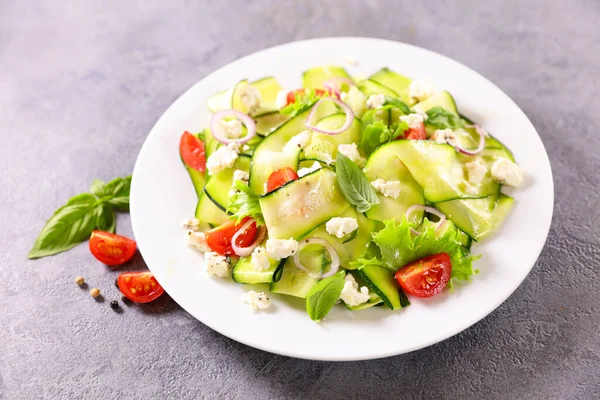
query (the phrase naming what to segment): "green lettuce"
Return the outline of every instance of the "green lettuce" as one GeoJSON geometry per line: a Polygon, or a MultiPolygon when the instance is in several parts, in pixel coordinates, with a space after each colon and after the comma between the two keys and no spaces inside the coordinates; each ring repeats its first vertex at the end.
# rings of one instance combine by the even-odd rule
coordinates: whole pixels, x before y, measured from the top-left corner
{"type": "Polygon", "coordinates": [[[247,216],[253,218],[258,226],[265,224],[261,208],[259,203],[258,196],[247,184],[237,179],[234,184],[236,191],[231,197],[226,211],[231,214],[232,219],[236,219],[236,223],[238,223],[247,216]]]}
{"type": "Polygon", "coordinates": [[[471,256],[468,250],[461,244],[459,231],[451,221],[446,221],[446,226],[436,233],[436,224],[425,218],[419,229],[421,235],[415,235],[410,231],[414,225],[404,218],[398,224],[393,220],[384,221],[385,227],[373,235],[373,240],[381,251],[382,259],[389,268],[398,269],[414,261],[427,256],[443,252],[450,256],[452,264],[452,278],[460,280],[469,280],[474,273],[472,263],[481,256],[471,256]]]}
{"type": "Polygon", "coordinates": [[[428,117],[425,122],[427,126],[432,126],[439,129],[456,129],[464,126],[464,123],[458,115],[454,113],[448,111],[441,107],[437,106],[430,109],[426,112],[428,117]]]}
{"type": "Polygon", "coordinates": [[[321,97],[317,96],[316,91],[312,89],[304,89],[306,90],[295,92],[295,102],[288,105],[281,109],[279,113],[293,117],[297,115],[306,110],[316,103],[321,97]]]}

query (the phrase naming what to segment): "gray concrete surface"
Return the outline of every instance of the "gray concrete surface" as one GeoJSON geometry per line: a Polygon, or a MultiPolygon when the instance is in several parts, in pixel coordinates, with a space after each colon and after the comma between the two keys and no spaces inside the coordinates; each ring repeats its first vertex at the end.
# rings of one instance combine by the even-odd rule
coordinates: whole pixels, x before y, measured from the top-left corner
{"type": "MultiPolygon", "coordinates": [[[[157,399],[176,398],[269,399],[315,398],[342,399],[430,398],[435,399],[588,399],[600,397],[599,265],[600,107],[600,4],[597,0],[559,1],[374,1],[346,2],[338,0],[301,1],[38,1],[0,1],[0,244],[0,399],[157,399]],[[445,54],[479,71],[501,87],[521,106],[538,130],[550,155],[556,186],[555,215],[548,241],[533,271],[512,297],[479,324],[444,342],[411,354],[367,362],[337,363],[302,361],[262,352],[236,343],[202,325],[165,296],[154,304],[127,308],[118,316],[107,305],[118,294],[112,282],[118,273],[94,262],[85,245],[54,257],[28,262],[25,256],[47,217],[71,195],[87,189],[94,178],[108,179],[130,173],[145,137],[158,117],[184,90],[215,69],[249,53],[284,42],[333,35],[373,36],[407,42],[445,54]],[[107,301],[98,304],[72,283],[78,273],[103,290],[107,301]]],[[[118,231],[131,235],[128,215],[119,216],[118,231]]],[[[144,268],[140,257],[128,269],[144,268]]]]}

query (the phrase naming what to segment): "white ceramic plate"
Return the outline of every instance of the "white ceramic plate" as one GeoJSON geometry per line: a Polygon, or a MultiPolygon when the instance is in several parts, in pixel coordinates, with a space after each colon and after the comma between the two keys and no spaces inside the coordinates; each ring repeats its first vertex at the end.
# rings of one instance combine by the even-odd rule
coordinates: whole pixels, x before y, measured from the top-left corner
{"type": "Polygon", "coordinates": [[[443,340],[469,327],[490,313],[511,295],[531,270],[545,242],[553,212],[553,182],[549,161],[542,142],[529,120],[514,102],[495,85],[466,66],[433,52],[405,44],[377,39],[353,38],[329,38],[292,43],[268,49],[245,57],[222,68],[200,81],[180,97],[164,114],[151,131],[139,155],[135,166],[131,191],[131,217],[136,240],[147,265],[173,299],[204,324],[235,340],[262,350],[294,357],[321,360],[355,360],[379,358],[416,350],[443,340]],[[289,297],[271,295],[274,305],[271,312],[253,313],[241,301],[242,294],[250,289],[229,280],[211,278],[206,274],[201,254],[184,245],[181,221],[194,215],[196,199],[191,183],[178,155],[178,143],[183,130],[199,131],[209,124],[210,114],[206,107],[209,96],[230,87],[243,78],[256,79],[273,74],[286,89],[300,86],[302,72],[312,67],[324,65],[343,65],[349,56],[359,61],[357,66],[345,65],[351,74],[366,76],[385,66],[413,78],[425,77],[451,92],[461,112],[484,126],[511,149],[527,177],[522,187],[509,193],[517,199],[514,210],[499,232],[483,243],[474,245],[473,252],[484,256],[474,265],[482,272],[470,282],[428,300],[416,300],[406,309],[395,312],[379,307],[359,312],[351,312],[340,306],[335,308],[322,323],[313,323],[306,314],[303,300],[290,301],[289,297]]]}

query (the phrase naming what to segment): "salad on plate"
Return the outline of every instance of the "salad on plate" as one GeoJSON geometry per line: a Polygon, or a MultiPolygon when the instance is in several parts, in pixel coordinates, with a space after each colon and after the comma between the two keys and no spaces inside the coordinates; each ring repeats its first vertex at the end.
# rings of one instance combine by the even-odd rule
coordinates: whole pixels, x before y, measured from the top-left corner
{"type": "Polygon", "coordinates": [[[198,196],[195,216],[184,221],[186,242],[204,254],[207,274],[242,284],[262,284],[262,291],[248,290],[241,299],[256,311],[270,307],[269,292],[306,299],[306,310],[312,320],[321,321],[337,303],[355,312],[379,305],[394,310],[409,306],[409,299],[432,297],[477,274],[472,265],[480,256],[471,254],[471,243],[487,238],[502,222],[513,207],[513,198],[501,192],[504,185],[518,187],[524,176],[509,150],[481,126],[459,113],[452,95],[424,79],[412,80],[384,67],[366,79],[354,79],[342,67],[330,66],[309,69],[302,75],[302,87],[284,90],[273,76],[254,81],[241,80],[230,89],[212,96],[207,105],[213,114],[208,127],[199,133],[183,132],[180,143],[180,155],[198,196]]]}

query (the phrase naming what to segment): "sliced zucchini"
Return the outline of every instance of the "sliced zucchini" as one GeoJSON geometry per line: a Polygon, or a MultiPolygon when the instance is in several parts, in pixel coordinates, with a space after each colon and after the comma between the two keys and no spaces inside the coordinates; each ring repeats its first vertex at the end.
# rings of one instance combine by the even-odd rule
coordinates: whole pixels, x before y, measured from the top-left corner
{"type": "Polygon", "coordinates": [[[394,278],[394,272],[382,267],[376,266],[369,266],[357,271],[368,287],[378,295],[386,306],[393,310],[395,310],[403,307],[400,296],[401,290],[394,278]]]}
{"type": "Polygon", "coordinates": [[[484,179],[480,185],[469,192],[463,169],[463,165],[459,160],[457,153],[451,145],[439,144],[433,141],[415,140],[397,140],[393,142],[383,146],[379,150],[389,147],[391,148],[386,150],[395,153],[397,158],[404,164],[411,173],[416,182],[423,188],[425,198],[431,202],[440,202],[460,198],[479,198],[497,194],[499,190],[499,184],[488,177],[484,179]]]}
{"type": "Polygon", "coordinates": [[[350,206],[337,186],[335,173],[327,169],[322,168],[284,186],[259,198],[259,201],[270,238],[291,239],[289,238],[299,239],[331,218],[340,214],[350,206]]]}
{"type": "Polygon", "coordinates": [[[217,149],[221,144],[220,142],[215,139],[210,130],[208,128],[204,130],[205,150],[206,159],[208,159],[217,149]]]}
{"type": "Polygon", "coordinates": [[[213,175],[209,176],[206,185],[204,189],[211,199],[222,209],[226,209],[229,203],[230,198],[229,193],[233,184],[233,175],[235,170],[241,170],[247,172],[249,171],[251,159],[249,155],[240,154],[232,167],[221,171],[213,175]]]}
{"type": "MultiPolygon", "coordinates": [[[[362,126],[361,121],[355,118],[350,127],[345,131],[336,135],[329,135],[313,132],[311,137],[310,144],[305,148],[301,154],[301,159],[308,159],[321,160],[330,163],[337,157],[337,149],[340,144],[360,143],[362,126]]],[[[317,123],[317,128],[332,130],[340,128],[344,123],[346,119],[346,115],[342,113],[326,116],[317,123]]]]}
{"type": "Polygon", "coordinates": [[[357,86],[367,97],[373,95],[383,94],[385,96],[396,98],[400,97],[397,93],[390,88],[379,83],[368,79],[358,82],[357,86]]]}
{"type": "Polygon", "coordinates": [[[514,198],[502,194],[498,197],[492,196],[480,199],[459,199],[435,204],[436,208],[443,212],[460,229],[475,240],[479,241],[498,228],[509,213],[513,206],[514,198]]]}
{"type": "MultiPolygon", "coordinates": [[[[250,187],[259,195],[266,193],[265,185],[272,172],[280,168],[289,167],[296,171],[298,167],[298,161],[299,151],[291,152],[283,152],[282,150],[285,145],[292,137],[306,129],[306,118],[312,109],[308,109],[286,122],[266,137],[254,150],[250,171],[250,187]]],[[[331,102],[323,102],[316,111],[315,119],[320,119],[337,112],[337,107],[331,102]]]]}
{"type": "Polygon", "coordinates": [[[256,123],[256,130],[257,134],[264,137],[269,135],[273,131],[280,126],[289,119],[289,116],[282,114],[278,111],[274,111],[259,115],[254,118],[256,123]]]}
{"type": "Polygon", "coordinates": [[[225,109],[231,109],[231,100],[234,88],[232,88],[227,90],[220,92],[210,97],[208,101],[208,108],[212,113],[225,109]]]}
{"type": "Polygon", "coordinates": [[[358,225],[358,229],[347,237],[339,238],[328,233],[326,229],[326,222],[313,231],[306,235],[306,239],[314,237],[323,239],[330,243],[340,257],[340,265],[346,269],[351,269],[350,262],[362,257],[367,251],[368,246],[372,239],[371,233],[376,231],[379,224],[375,221],[370,219],[359,213],[352,207],[348,207],[344,212],[335,216],[345,218],[356,218],[358,225]]]}
{"type": "Polygon", "coordinates": [[[302,78],[302,86],[309,89],[324,88],[323,83],[328,80],[335,77],[341,77],[351,79],[350,75],[346,71],[344,68],[337,66],[324,66],[322,67],[318,67],[312,68],[304,72],[302,78]]]}
{"type": "Polygon", "coordinates": [[[448,91],[442,91],[416,104],[413,107],[414,110],[420,112],[425,112],[434,107],[440,107],[446,110],[454,113],[458,115],[458,111],[454,99],[448,91]]]}
{"type": "Polygon", "coordinates": [[[233,268],[232,271],[232,278],[236,283],[247,284],[270,283],[278,280],[281,276],[281,270],[286,260],[279,260],[269,259],[270,264],[270,268],[263,270],[256,270],[253,265],[251,256],[246,256],[240,258],[233,268]]]}
{"type": "Polygon", "coordinates": [[[387,68],[383,68],[374,74],[369,77],[370,80],[385,86],[389,88],[396,93],[401,100],[407,104],[410,104],[411,99],[409,95],[409,88],[411,81],[411,79],[394,72],[387,68]]]}
{"type": "MultiPolygon", "coordinates": [[[[369,209],[366,213],[367,217],[379,221],[394,219],[401,221],[408,208],[416,204],[425,204],[425,200],[422,187],[417,183],[410,172],[403,163],[399,157],[397,151],[397,146],[382,146],[371,155],[368,160],[364,170],[365,174],[370,182],[378,179],[382,179],[386,181],[399,181],[401,184],[400,196],[396,199],[387,197],[382,194],[377,193],[380,203],[369,209]]],[[[423,217],[423,210],[418,210],[411,214],[410,218],[413,222],[420,223],[423,217]]]]}
{"type": "Polygon", "coordinates": [[[204,191],[200,196],[197,205],[195,212],[195,217],[199,220],[208,223],[212,225],[220,225],[230,220],[225,211],[217,206],[209,197],[204,191]]]}
{"type": "Polygon", "coordinates": [[[295,263],[292,256],[285,261],[280,279],[273,281],[270,285],[270,291],[276,293],[285,294],[301,298],[305,298],[314,285],[320,280],[314,276],[319,276],[325,268],[329,265],[330,261],[326,258],[324,248],[318,245],[307,245],[300,251],[299,256],[301,263],[310,273],[298,268],[295,263]]]}

